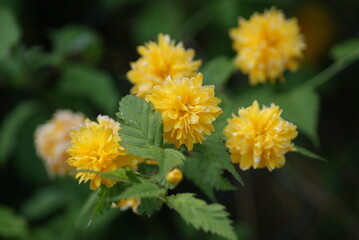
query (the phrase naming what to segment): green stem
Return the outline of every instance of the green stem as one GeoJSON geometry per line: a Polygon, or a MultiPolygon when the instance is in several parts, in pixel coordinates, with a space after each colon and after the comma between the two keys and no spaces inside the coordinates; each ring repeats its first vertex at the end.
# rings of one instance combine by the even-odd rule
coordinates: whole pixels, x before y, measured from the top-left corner
{"type": "Polygon", "coordinates": [[[158,199],[161,200],[161,201],[166,203],[167,201],[167,199],[165,197],[161,196],[159,196],[158,199]]]}
{"type": "Polygon", "coordinates": [[[359,49],[356,49],[356,50],[345,56],[341,58],[335,62],[327,68],[305,83],[303,86],[307,86],[310,88],[314,89],[318,87],[330,79],[334,76],[339,72],[347,67],[356,61],[359,57],[359,49]]]}
{"type": "Polygon", "coordinates": [[[188,18],[188,19],[181,27],[178,31],[177,35],[175,35],[175,39],[182,39],[186,36],[192,36],[194,35],[204,27],[210,20],[210,15],[208,12],[208,5],[204,7],[200,8],[195,14],[188,18]]]}

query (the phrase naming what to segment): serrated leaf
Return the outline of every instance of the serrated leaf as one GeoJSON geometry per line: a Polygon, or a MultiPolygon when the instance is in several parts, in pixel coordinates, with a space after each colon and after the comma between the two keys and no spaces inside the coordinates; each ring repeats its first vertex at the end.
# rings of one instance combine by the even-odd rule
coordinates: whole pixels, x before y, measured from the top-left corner
{"type": "Polygon", "coordinates": [[[0,205],[0,237],[4,237],[6,239],[22,239],[28,237],[28,231],[27,224],[24,218],[15,214],[12,209],[9,208],[5,206],[0,205]]]}
{"type": "Polygon", "coordinates": [[[123,140],[120,144],[125,147],[129,153],[142,158],[147,158],[149,154],[148,147],[153,146],[161,146],[162,144],[163,133],[162,120],[160,112],[154,110],[152,103],[148,102],[141,98],[129,95],[121,99],[119,111],[116,115],[121,124],[120,135],[123,140]]]}
{"type": "Polygon", "coordinates": [[[310,158],[319,160],[325,162],[326,162],[328,161],[324,158],[304,148],[297,145],[293,146],[295,147],[298,153],[302,154],[302,155],[310,158]]]}
{"type": "Polygon", "coordinates": [[[149,218],[153,213],[155,211],[156,211],[160,210],[161,206],[161,201],[155,198],[141,198],[141,203],[139,207],[138,208],[138,213],[141,214],[146,214],[149,218]]]}
{"type": "Polygon", "coordinates": [[[4,119],[1,126],[0,133],[0,164],[4,164],[8,159],[13,150],[14,150],[15,144],[18,138],[18,134],[29,118],[39,111],[40,107],[39,103],[32,101],[25,101],[15,107],[4,119]]]}
{"type": "Polygon", "coordinates": [[[115,201],[123,199],[136,198],[143,198],[156,197],[167,194],[166,193],[166,189],[161,188],[155,184],[148,182],[144,182],[142,183],[136,184],[129,187],[120,194],[111,198],[111,201],[115,201]]]}
{"type": "Polygon", "coordinates": [[[71,65],[66,65],[60,79],[57,87],[60,92],[67,95],[86,98],[88,100],[101,111],[108,115],[112,115],[116,108],[117,103],[119,99],[119,90],[115,86],[113,82],[111,77],[106,73],[101,71],[90,68],[84,65],[79,65],[73,64],[71,65]]]}
{"type": "Polygon", "coordinates": [[[212,60],[205,65],[202,70],[202,73],[204,77],[204,84],[207,85],[215,85],[216,87],[223,86],[229,78],[233,72],[234,72],[235,68],[232,62],[232,60],[224,56],[220,56],[212,60]]]}
{"type": "Polygon", "coordinates": [[[158,150],[156,155],[153,159],[158,161],[159,167],[159,173],[152,178],[157,182],[164,186],[168,188],[172,188],[175,186],[170,184],[166,181],[166,174],[171,170],[176,167],[178,167],[182,166],[186,158],[185,157],[182,153],[176,150],[167,148],[168,149],[161,149],[161,151],[158,150]]]}
{"type": "Polygon", "coordinates": [[[106,186],[101,186],[101,188],[98,194],[97,193],[97,198],[95,204],[92,216],[91,218],[93,219],[100,215],[104,212],[108,210],[111,206],[113,201],[111,199],[118,194],[121,189],[122,189],[122,185],[116,184],[116,185],[110,188],[104,187],[106,186]]]}
{"type": "Polygon", "coordinates": [[[335,60],[339,60],[340,58],[344,57],[349,54],[350,54],[358,49],[359,49],[359,38],[352,38],[345,41],[335,45],[335,46],[330,49],[330,53],[331,57],[335,60]]]}
{"type": "Polygon", "coordinates": [[[0,7],[0,34],[1,38],[0,43],[0,62],[7,56],[9,52],[11,47],[19,40],[21,33],[20,29],[16,20],[11,10],[5,7],[1,6],[0,7]]]}
{"type": "Polygon", "coordinates": [[[190,180],[208,196],[212,201],[216,201],[216,199],[213,191],[214,189],[223,191],[228,190],[233,190],[234,188],[229,182],[228,180],[223,177],[223,168],[218,167],[217,163],[213,161],[208,161],[208,158],[200,154],[195,155],[187,157],[187,159],[182,169],[184,174],[186,178],[190,180]]]}
{"type": "Polygon", "coordinates": [[[90,173],[95,173],[99,175],[104,178],[106,178],[110,180],[114,180],[119,182],[130,183],[136,183],[140,182],[139,178],[136,175],[131,169],[127,167],[122,167],[124,168],[119,168],[113,171],[107,172],[100,172],[89,170],[78,170],[73,173],[83,172],[90,173]]]}
{"type": "Polygon", "coordinates": [[[211,135],[205,138],[207,139],[201,144],[197,144],[194,149],[200,152],[201,152],[208,161],[213,161],[219,169],[224,169],[231,173],[237,181],[244,185],[243,179],[240,176],[236,170],[231,162],[229,153],[228,153],[227,149],[224,144],[224,141],[219,138],[219,137],[215,135],[211,135]]]}
{"type": "Polygon", "coordinates": [[[217,204],[208,204],[202,200],[194,198],[193,194],[187,193],[180,194],[174,195],[168,197],[166,202],[169,207],[175,209],[179,213],[186,223],[191,224],[197,229],[201,229],[206,232],[210,232],[218,235],[230,240],[237,239],[230,220],[228,218],[228,214],[225,210],[224,206],[217,204]]]}

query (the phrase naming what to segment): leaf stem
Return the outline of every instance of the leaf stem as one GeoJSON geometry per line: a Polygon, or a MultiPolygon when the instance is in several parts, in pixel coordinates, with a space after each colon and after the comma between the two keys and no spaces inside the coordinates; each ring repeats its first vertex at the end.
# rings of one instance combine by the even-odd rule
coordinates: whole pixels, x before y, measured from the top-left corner
{"type": "Polygon", "coordinates": [[[334,76],[339,72],[347,67],[356,61],[359,57],[359,48],[347,55],[341,58],[335,62],[323,71],[318,74],[304,84],[303,87],[308,87],[312,89],[314,89],[318,87],[330,79],[334,76]]]}

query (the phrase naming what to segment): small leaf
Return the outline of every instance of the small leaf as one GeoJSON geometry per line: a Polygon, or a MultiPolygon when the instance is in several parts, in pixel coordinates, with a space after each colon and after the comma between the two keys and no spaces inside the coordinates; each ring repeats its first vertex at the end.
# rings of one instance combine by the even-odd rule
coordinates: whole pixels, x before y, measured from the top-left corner
{"type": "Polygon", "coordinates": [[[119,98],[119,92],[116,88],[113,82],[111,77],[106,73],[98,70],[81,65],[71,64],[73,65],[66,65],[65,67],[58,86],[59,91],[68,95],[72,96],[81,97],[85,98],[89,100],[97,107],[107,115],[112,115],[116,108],[117,103],[119,98]]]}
{"type": "Polygon", "coordinates": [[[216,162],[210,160],[205,156],[201,154],[195,154],[197,155],[187,157],[187,159],[182,169],[184,174],[186,178],[190,180],[200,189],[213,201],[215,202],[216,200],[213,190],[233,190],[234,188],[227,179],[223,177],[223,168],[218,166],[216,162]]]}
{"type": "Polygon", "coordinates": [[[107,172],[100,172],[89,170],[78,170],[72,173],[78,173],[82,172],[91,173],[95,173],[101,176],[101,177],[120,182],[129,183],[135,183],[140,182],[140,181],[133,171],[130,168],[126,167],[122,167],[124,168],[119,168],[113,171],[107,172]]]}
{"type": "Polygon", "coordinates": [[[8,159],[10,155],[14,149],[16,142],[18,138],[18,134],[26,123],[28,119],[39,111],[40,107],[39,103],[32,101],[25,101],[18,105],[5,117],[2,123],[0,131],[0,164],[4,164],[8,159]]]}
{"type": "Polygon", "coordinates": [[[155,211],[156,211],[160,210],[161,206],[161,201],[155,198],[141,198],[141,203],[139,207],[138,208],[138,213],[141,214],[146,214],[149,218],[153,213],[155,211]]]}
{"type": "Polygon", "coordinates": [[[166,194],[166,189],[161,188],[155,184],[148,182],[144,182],[142,183],[136,184],[131,186],[126,189],[121,193],[118,195],[111,198],[111,201],[117,201],[122,199],[137,198],[145,198],[156,197],[161,196],[166,194]]]}
{"type": "Polygon", "coordinates": [[[308,150],[297,145],[295,145],[295,147],[298,152],[298,153],[302,154],[302,155],[310,158],[319,160],[325,162],[326,162],[328,161],[324,158],[308,150]]]}
{"type": "Polygon", "coordinates": [[[1,38],[0,43],[0,62],[7,56],[9,52],[11,47],[19,40],[21,33],[21,31],[15,18],[11,10],[5,7],[1,6],[0,7],[0,34],[1,38]]]}
{"type": "Polygon", "coordinates": [[[0,205],[0,237],[4,237],[6,239],[18,239],[27,238],[28,236],[28,231],[27,224],[24,218],[21,217],[14,214],[13,210],[5,206],[0,205]]]}
{"type": "Polygon", "coordinates": [[[202,71],[204,78],[204,84],[209,85],[215,85],[216,87],[223,86],[229,78],[234,71],[235,70],[234,66],[232,62],[233,61],[228,58],[223,56],[220,56],[212,60],[206,65],[203,67],[202,71]]]}
{"type": "Polygon", "coordinates": [[[191,224],[197,229],[201,229],[206,232],[210,232],[231,240],[233,239],[237,239],[230,220],[228,218],[228,214],[225,210],[224,206],[217,204],[208,204],[202,200],[194,198],[193,194],[187,193],[180,194],[174,195],[168,197],[166,202],[169,207],[175,209],[179,213],[186,223],[191,224]]]}
{"type": "Polygon", "coordinates": [[[171,170],[176,167],[178,167],[182,166],[184,161],[185,161],[185,156],[180,152],[176,150],[167,148],[168,149],[161,149],[161,151],[156,151],[157,155],[153,155],[152,159],[157,160],[159,165],[159,173],[152,178],[157,182],[164,186],[168,188],[172,188],[176,185],[173,185],[169,184],[166,180],[166,174],[171,170]]]}
{"type": "Polygon", "coordinates": [[[162,144],[163,133],[162,120],[160,112],[154,110],[152,103],[148,102],[141,98],[129,95],[123,98],[120,102],[119,112],[116,114],[121,124],[120,135],[123,140],[120,144],[125,147],[129,153],[142,158],[147,158],[149,154],[148,149],[149,146],[161,146],[162,144]]]}
{"type": "Polygon", "coordinates": [[[119,184],[117,184],[110,188],[104,187],[106,186],[101,186],[101,188],[98,194],[97,193],[97,198],[95,204],[93,212],[91,219],[93,219],[104,213],[105,211],[109,210],[111,206],[113,201],[109,199],[111,199],[116,195],[117,195],[122,188],[123,186],[119,184]]]}
{"type": "Polygon", "coordinates": [[[330,53],[331,57],[335,60],[337,60],[341,58],[346,56],[346,55],[350,54],[358,49],[359,49],[359,38],[352,38],[345,41],[335,45],[335,46],[331,48],[330,53]]]}
{"type": "Polygon", "coordinates": [[[213,135],[208,136],[206,140],[201,144],[196,144],[195,149],[202,153],[207,159],[209,161],[213,161],[217,166],[217,168],[224,169],[228,171],[233,175],[235,179],[243,185],[244,185],[243,179],[239,175],[231,162],[229,154],[226,147],[221,139],[217,136],[213,134],[213,135]]]}

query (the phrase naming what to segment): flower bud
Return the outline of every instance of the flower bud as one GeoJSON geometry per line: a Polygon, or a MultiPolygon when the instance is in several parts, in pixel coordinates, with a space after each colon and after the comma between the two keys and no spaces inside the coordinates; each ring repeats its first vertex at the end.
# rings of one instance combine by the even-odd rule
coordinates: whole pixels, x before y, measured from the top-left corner
{"type": "Polygon", "coordinates": [[[176,168],[171,171],[167,173],[166,179],[168,183],[173,184],[178,184],[181,180],[182,182],[183,176],[182,171],[177,168],[176,168]]]}

